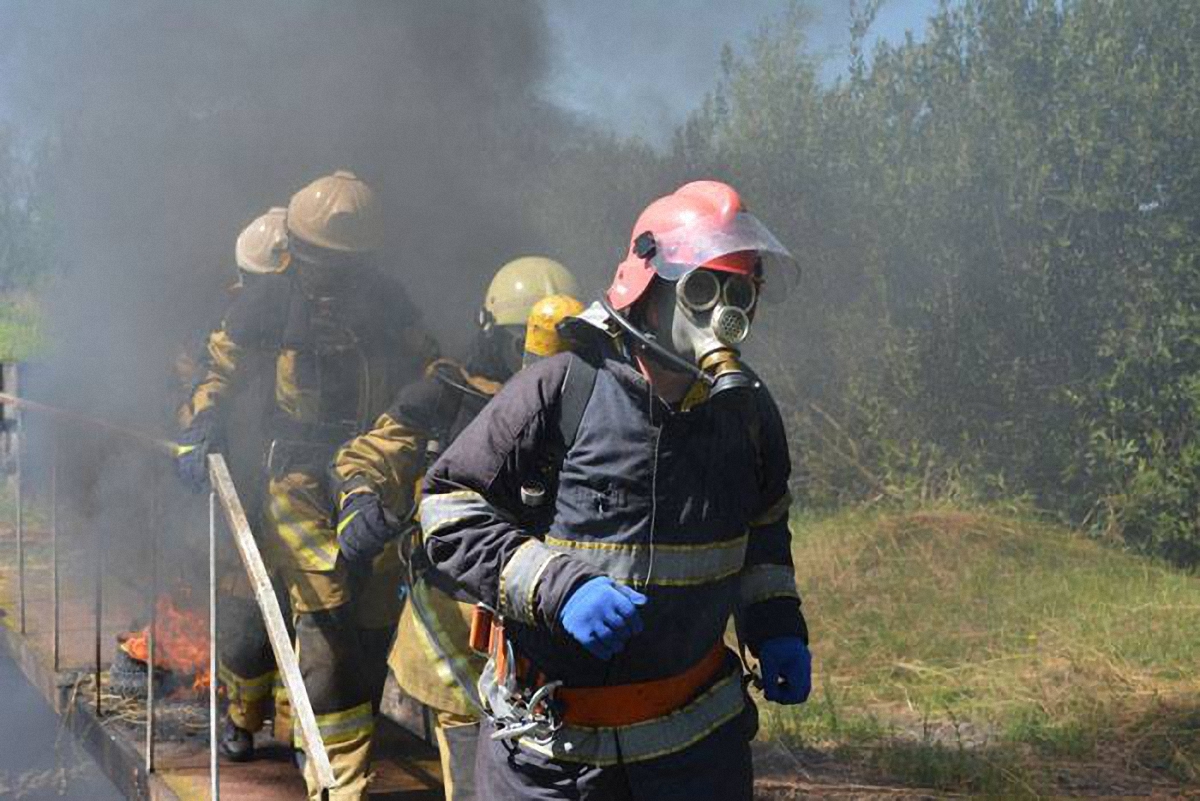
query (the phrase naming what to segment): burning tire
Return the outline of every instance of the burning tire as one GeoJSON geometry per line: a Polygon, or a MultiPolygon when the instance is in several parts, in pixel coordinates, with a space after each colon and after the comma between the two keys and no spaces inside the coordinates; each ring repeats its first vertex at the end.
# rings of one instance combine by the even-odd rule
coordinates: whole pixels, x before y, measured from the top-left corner
{"type": "MultiPolygon", "coordinates": [[[[136,659],[119,647],[115,653],[109,672],[109,690],[116,695],[127,698],[146,698],[148,668],[146,663],[136,659]]],[[[156,671],[155,682],[156,693],[163,690],[163,675],[161,671],[156,671]]]]}

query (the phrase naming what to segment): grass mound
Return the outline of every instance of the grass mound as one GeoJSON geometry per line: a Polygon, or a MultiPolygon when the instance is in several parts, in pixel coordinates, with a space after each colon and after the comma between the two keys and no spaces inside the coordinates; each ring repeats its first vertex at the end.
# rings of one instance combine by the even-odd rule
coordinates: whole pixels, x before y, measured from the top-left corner
{"type": "Polygon", "coordinates": [[[846,513],[828,519],[795,521],[795,551],[798,576],[813,637],[815,695],[804,708],[763,707],[764,736],[835,749],[893,780],[941,789],[1034,793],[1080,789],[1076,784],[1103,781],[1109,790],[1136,790],[1121,782],[1200,784],[1200,579],[1101,545],[1063,527],[1001,511],[947,509],[902,513],[846,513]]]}

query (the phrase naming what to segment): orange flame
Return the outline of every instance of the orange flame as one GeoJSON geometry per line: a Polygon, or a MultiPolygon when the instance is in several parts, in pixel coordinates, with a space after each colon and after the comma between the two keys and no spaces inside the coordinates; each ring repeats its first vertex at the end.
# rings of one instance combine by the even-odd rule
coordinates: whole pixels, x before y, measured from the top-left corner
{"type": "MultiPolygon", "coordinates": [[[[155,634],[155,658],[156,666],[178,673],[194,675],[193,689],[198,692],[207,690],[210,682],[209,657],[209,632],[207,619],[192,611],[178,609],[170,596],[164,595],[156,602],[157,624],[155,634]]],[[[149,662],[148,627],[138,631],[129,633],[119,638],[119,647],[133,658],[141,662],[149,662]]]]}

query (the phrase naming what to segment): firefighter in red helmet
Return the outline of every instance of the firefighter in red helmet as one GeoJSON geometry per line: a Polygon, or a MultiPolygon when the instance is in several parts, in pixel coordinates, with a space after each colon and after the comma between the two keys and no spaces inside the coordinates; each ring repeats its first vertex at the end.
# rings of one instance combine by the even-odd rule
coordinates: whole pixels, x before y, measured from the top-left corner
{"type": "Polygon", "coordinates": [[[786,250],[725,183],[699,180],[649,205],[635,225],[629,251],[604,299],[560,327],[573,341],[574,352],[540,360],[513,378],[427,473],[420,513],[427,555],[436,575],[482,601],[476,641],[491,654],[479,684],[488,717],[476,757],[479,796],[494,799],[752,798],[750,744],[757,715],[743,688],[743,665],[722,640],[732,616],[742,644],[758,662],[767,701],[803,703],[811,688],[811,659],[792,561],[788,526],[790,466],[784,426],[771,396],[739,355],[765,291],[795,269],[786,250]]]}

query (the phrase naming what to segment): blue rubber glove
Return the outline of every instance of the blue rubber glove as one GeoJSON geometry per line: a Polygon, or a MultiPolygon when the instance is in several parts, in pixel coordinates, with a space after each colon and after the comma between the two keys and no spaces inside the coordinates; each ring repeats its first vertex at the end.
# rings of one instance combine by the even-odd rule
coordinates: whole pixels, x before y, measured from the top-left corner
{"type": "Polygon", "coordinates": [[[340,511],[336,530],[340,554],[352,565],[368,566],[384,549],[395,533],[387,521],[382,503],[376,493],[363,491],[352,494],[346,498],[340,511]]]}
{"type": "Polygon", "coordinates": [[[208,490],[208,473],[207,456],[213,449],[215,428],[212,414],[207,410],[196,415],[180,438],[176,453],[176,472],[185,485],[198,494],[208,490]]]}
{"type": "Polygon", "coordinates": [[[786,705],[804,703],[811,693],[811,678],[812,658],[808,647],[801,638],[788,636],[771,639],[763,643],[759,650],[764,696],[767,700],[786,705]]]}
{"type": "Polygon", "coordinates": [[[580,585],[569,597],[560,614],[560,620],[565,630],[594,656],[607,661],[621,651],[630,638],[643,630],[643,623],[637,608],[648,602],[646,596],[632,589],[616,583],[609,577],[595,577],[580,585]]]}

